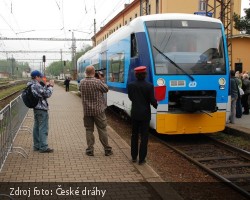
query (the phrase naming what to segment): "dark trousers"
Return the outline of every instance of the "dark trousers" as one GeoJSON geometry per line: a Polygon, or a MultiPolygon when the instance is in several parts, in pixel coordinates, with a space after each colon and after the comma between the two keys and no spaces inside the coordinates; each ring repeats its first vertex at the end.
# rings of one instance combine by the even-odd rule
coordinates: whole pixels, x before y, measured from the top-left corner
{"type": "Polygon", "coordinates": [[[238,97],[237,101],[236,102],[236,116],[237,118],[241,118],[242,116],[242,110],[241,97],[238,97]]]}
{"type": "Polygon", "coordinates": [[[140,134],[140,138],[139,157],[139,162],[145,160],[147,154],[148,136],[149,121],[142,121],[132,120],[132,127],[131,146],[131,153],[132,159],[136,159],[138,155],[138,150],[139,136],[140,134]]]}
{"type": "Polygon", "coordinates": [[[112,150],[112,147],[109,146],[108,139],[108,135],[106,127],[107,127],[107,119],[105,113],[106,112],[103,112],[96,116],[84,116],[84,125],[86,129],[86,137],[88,148],[85,150],[88,152],[93,152],[94,150],[95,137],[94,136],[94,123],[96,126],[98,131],[99,137],[99,139],[104,148],[105,152],[107,150],[112,150]]]}
{"type": "Polygon", "coordinates": [[[247,114],[249,114],[249,110],[248,99],[249,94],[244,94],[242,97],[241,102],[242,100],[242,105],[244,109],[244,112],[242,113],[247,114]]]}
{"type": "Polygon", "coordinates": [[[66,92],[69,91],[69,85],[66,85],[66,92]]]}

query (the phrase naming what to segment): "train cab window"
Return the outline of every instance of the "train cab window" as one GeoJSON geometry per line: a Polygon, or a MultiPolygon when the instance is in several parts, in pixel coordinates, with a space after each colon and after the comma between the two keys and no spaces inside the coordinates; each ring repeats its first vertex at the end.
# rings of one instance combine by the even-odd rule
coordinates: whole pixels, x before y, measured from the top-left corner
{"type": "Polygon", "coordinates": [[[219,23],[202,22],[192,21],[183,21],[175,20],[171,21],[167,20],[168,21],[151,21],[146,23],[152,48],[156,74],[165,74],[180,75],[186,73],[194,75],[211,75],[226,74],[226,65],[225,61],[226,57],[224,54],[223,33],[219,23]],[[179,66],[179,69],[175,66],[179,66]],[[158,49],[157,51],[154,47],[158,49]]]}
{"type": "Polygon", "coordinates": [[[131,58],[134,57],[138,56],[138,51],[136,37],[134,33],[132,34],[131,35],[131,58]]]}
{"type": "Polygon", "coordinates": [[[124,81],[124,64],[125,60],[124,53],[118,53],[116,54],[111,56],[110,60],[109,71],[109,81],[112,82],[118,82],[123,83],[124,81]]]}

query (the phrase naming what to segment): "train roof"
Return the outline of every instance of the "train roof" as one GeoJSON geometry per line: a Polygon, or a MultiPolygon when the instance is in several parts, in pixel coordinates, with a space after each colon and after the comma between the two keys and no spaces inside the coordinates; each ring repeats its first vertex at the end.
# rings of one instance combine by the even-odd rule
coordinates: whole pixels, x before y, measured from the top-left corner
{"type": "Polygon", "coordinates": [[[210,17],[198,15],[191,14],[175,13],[171,13],[167,14],[158,14],[142,16],[134,19],[135,20],[132,20],[128,26],[132,26],[135,28],[132,28],[138,32],[143,31],[144,27],[143,26],[143,22],[149,21],[162,20],[187,20],[202,21],[218,23],[222,24],[220,20],[210,17]]]}
{"type": "Polygon", "coordinates": [[[220,23],[222,22],[218,19],[206,16],[192,14],[178,13],[164,13],[166,14],[161,14],[147,15],[138,17],[133,20],[134,22],[137,19],[139,19],[143,21],[147,21],[162,20],[190,20],[207,21],[220,23]]]}

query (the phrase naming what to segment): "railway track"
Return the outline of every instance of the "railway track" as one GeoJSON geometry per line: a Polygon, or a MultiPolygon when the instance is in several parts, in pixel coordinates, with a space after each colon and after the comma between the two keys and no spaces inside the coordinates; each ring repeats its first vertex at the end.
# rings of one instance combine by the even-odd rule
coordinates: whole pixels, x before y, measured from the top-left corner
{"type": "MultiPolygon", "coordinates": [[[[216,178],[229,186],[247,198],[250,198],[250,152],[241,149],[228,144],[222,142],[206,135],[181,135],[171,136],[156,134],[155,130],[151,130],[151,136],[168,147],[186,158],[193,163],[209,173],[212,176],[216,178]]],[[[114,107],[109,107],[108,109],[109,111],[122,119],[128,120],[130,118],[123,111],[118,108],[114,107]]]]}
{"type": "Polygon", "coordinates": [[[1,99],[0,98],[0,102],[5,101],[9,99],[17,94],[21,93],[19,92],[23,90],[23,89],[16,91],[8,95],[1,99]]]}
{"type": "Polygon", "coordinates": [[[241,193],[244,197],[250,198],[250,152],[232,146],[214,139],[208,136],[202,135],[189,135],[187,136],[179,137],[178,141],[165,141],[164,136],[160,136],[161,142],[176,152],[180,154],[209,173],[210,174],[228,185],[237,191],[241,193]]]}
{"type": "Polygon", "coordinates": [[[17,81],[13,81],[5,84],[0,85],[0,91],[3,90],[13,87],[17,85],[23,84],[28,82],[25,80],[15,80],[17,81]]]}
{"type": "Polygon", "coordinates": [[[25,87],[27,80],[15,80],[10,82],[1,84],[0,87],[1,96],[0,97],[0,110],[10,103],[13,99],[17,97],[25,87]]]}
{"type": "Polygon", "coordinates": [[[21,89],[19,90],[14,92],[0,99],[0,110],[2,109],[7,105],[15,98],[20,94],[23,89],[21,89]]]}

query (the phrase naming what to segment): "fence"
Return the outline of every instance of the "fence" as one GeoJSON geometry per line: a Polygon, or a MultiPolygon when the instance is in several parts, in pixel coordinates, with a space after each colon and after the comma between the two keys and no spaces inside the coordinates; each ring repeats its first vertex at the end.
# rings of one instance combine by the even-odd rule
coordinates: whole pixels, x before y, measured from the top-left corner
{"type": "MultiPolygon", "coordinates": [[[[21,127],[29,109],[25,106],[20,95],[12,101],[5,107],[0,111],[0,173],[7,157],[9,153],[10,153],[15,149],[21,149],[27,156],[27,153],[20,147],[15,147],[14,148],[13,143],[18,132],[21,127]]],[[[18,152],[19,153],[23,155],[25,157],[24,153],[18,152]]]]}

